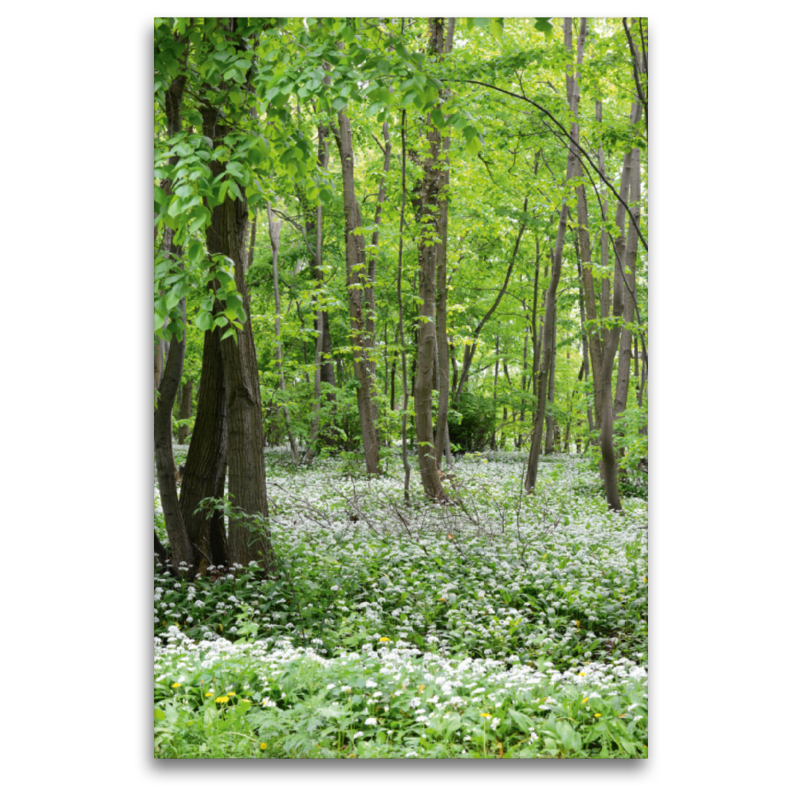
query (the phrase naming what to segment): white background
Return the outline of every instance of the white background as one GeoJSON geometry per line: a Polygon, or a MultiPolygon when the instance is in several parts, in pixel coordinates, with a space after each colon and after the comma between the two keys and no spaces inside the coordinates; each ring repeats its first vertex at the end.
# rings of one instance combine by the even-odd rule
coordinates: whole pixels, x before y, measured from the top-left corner
{"type": "MultiPolygon", "coordinates": [[[[4,763],[11,797],[48,797],[56,793],[94,798],[149,796],[153,790],[310,795],[333,797],[536,796],[607,798],[786,797],[797,743],[794,715],[798,650],[796,496],[798,445],[795,400],[797,365],[797,13],[775,3],[728,4],[715,14],[695,2],[635,3],[632,9],[579,2],[569,9],[518,3],[293,3],[274,10],[295,15],[531,15],[556,11],[587,15],[631,13],[650,16],[650,197],[651,521],[651,757],[647,762],[443,763],[154,762],[152,756],[150,506],[152,498],[151,295],[152,14],[231,13],[227,5],[206,3],[44,4],[8,6],[3,21],[2,249],[5,356],[3,407],[4,639],[2,665],[4,763]]],[[[242,3],[235,13],[269,14],[272,4],[242,3]]]]}

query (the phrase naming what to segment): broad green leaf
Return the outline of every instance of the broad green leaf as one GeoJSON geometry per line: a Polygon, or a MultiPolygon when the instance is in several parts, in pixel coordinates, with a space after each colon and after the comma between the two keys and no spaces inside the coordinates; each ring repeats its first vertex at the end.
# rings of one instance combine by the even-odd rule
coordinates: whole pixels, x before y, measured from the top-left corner
{"type": "Polygon", "coordinates": [[[234,181],[229,181],[228,183],[229,195],[238,199],[241,201],[244,199],[239,188],[238,184],[234,181]]]}
{"type": "Polygon", "coordinates": [[[195,324],[198,329],[202,331],[206,331],[211,329],[213,322],[213,317],[206,311],[202,311],[198,315],[195,321],[195,324]]]}
{"type": "Polygon", "coordinates": [[[202,243],[196,240],[192,241],[187,249],[187,256],[190,262],[196,262],[200,260],[204,253],[204,247],[202,243]]]}

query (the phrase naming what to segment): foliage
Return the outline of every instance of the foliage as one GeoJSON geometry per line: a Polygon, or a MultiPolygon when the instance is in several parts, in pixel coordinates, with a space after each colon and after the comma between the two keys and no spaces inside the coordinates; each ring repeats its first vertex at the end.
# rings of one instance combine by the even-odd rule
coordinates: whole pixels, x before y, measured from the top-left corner
{"type": "Polygon", "coordinates": [[[451,489],[463,504],[432,508],[415,482],[412,508],[402,505],[402,469],[395,455],[389,475],[369,482],[357,479],[331,457],[309,469],[287,473],[276,454],[266,458],[273,505],[269,522],[282,570],[276,579],[264,580],[250,568],[218,572],[192,582],[157,573],[154,603],[156,639],[156,756],[169,757],[644,757],[647,751],[646,503],[631,499],[625,517],[607,512],[601,493],[583,491],[595,479],[586,461],[573,455],[544,458],[541,493],[534,499],[518,492],[524,458],[508,452],[458,460],[451,489]]]}
{"type": "Polygon", "coordinates": [[[448,423],[451,445],[454,449],[470,452],[480,451],[488,447],[490,441],[495,428],[496,418],[496,408],[492,399],[465,391],[461,395],[457,403],[453,403],[448,410],[448,423]]]}

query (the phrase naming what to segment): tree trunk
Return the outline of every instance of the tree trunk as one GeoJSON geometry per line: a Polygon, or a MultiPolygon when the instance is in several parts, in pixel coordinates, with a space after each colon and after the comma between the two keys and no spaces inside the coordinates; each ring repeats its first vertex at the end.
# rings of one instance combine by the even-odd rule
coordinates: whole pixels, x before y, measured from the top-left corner
{"type": "MultiPolygon", "coordinates": [[[[154,444],[156,471],[162,508],[170,546],[173,572],[178,576],[180,567],[188,567],[188,575],[192,577],[195,560],[179,502],[172,446],[172,414],[183,371],[186,332],[185,327],[180,338],[169,351],[158,387],[158,399],[154,412],[154,444]]],[[[175,136],[181,130],[181,109],[186,78],[182,75],[174,80],[166,94],[168,136],[175,136]]],[[[180,248],[173,244],[173,232],[168,228],[165,232],[165,250],[179,258],[181,254],[180,248]]],[[[185,313],[185,298],[180,303],[181,312],[185,313]]],[[[170,161],[173,165],[177,163],[177,157],[173,156],[170,161]]],[[[172,185],[167,185],[165,189],[169,194],[172,185]]],[[[160,341],[157,345],[160,351],[160,341]]]]}
{"type": "MultiPolygon", "coordinates": [[[[524,485],[527,492],[534,492],[538,471],[539,457],[544,426],[549,385],[549,377],[555,355],[556,293],[560,278],[567,219],[567,202],[563,203],[561,210],[553,255],[552,272],[547,294],[542,338],[544,347],[542,368],[539,372],[537,391],[538,397],[535,424],[524,485]]],[[[576,142],[578,139],[577,115],[579,102],[578,83],[578,74],[573,79],[568,70],[567,77],[567,97],[575,119],[572,126],[571,136],[576,142]]],[[[567,185],[576,173],[578,164],[578,150],[573,146],[570,150],[567,167],[567,185]]],[[[572,49],[572,18],[564,18],[564,30],[565,48],[568,54],[572,49]]],[[[581,31],[578,41],[576,62],[579,69],[582,63],[585,34],[585,19],[581,19],[581,31]]]]}
{"type": "MultiPolygon", "coordinates": [[[[225,470],[227,451],[226,407],[224,377],[221,357],[219,328],[205,332],[201,376],[197,400],[197,412],[181,487],[180,504],[188,535],[197,556],[196,573],[204,575],[211,564],[219,565],[228,563],[214,555],[212,532],[215,522],[201,512],[195,513],[201,499],[208,497],[221,498],[224,494],[225,470]]],[[[225,542],[223,521],[222,541],[225,542]]]]}
{"type": "MultiPolygon", "coordinates": [[[[415,389],[415,410],[418,462],[423,489],[429,499],[443,501],[446,497],[435,458],[432,403],[437,341],[436,332],[435,309],[436,272],[441,216],[439,205],[439,194],[444,178],[439,159],[441,144],[441,135],[428,116],[426,122],[428,148],[423,165],[423,175],[419,185],[419,202],[421,229],[419,248],[420,297],[421,301],[415,389]]],[[[430,18],[428,53],[439,57],[444,51],[443,18],[430,18]]]]}
{"type": "MultiPolygon", "coordinates": [[[[325,346],[326,316],[321,303],[321,291],[324,277],[322,269],[323,225],[323,207],[321,203],[312,218],[306,220],[306,235],[315,230],[315,248],[312,260],[316,283],[314,301],[317,308],[315,323],[316,334],[315,347],[314,400],[313,418],[308,447],[304,456],[304,462],[310,465],[318,449],[316,441],[320,433],[321,385],[323,381],[323,365],[325,361],[325,346]]],[[[324,126],[318,126],[318,166],[322,172],[326,172],[329,159],[329,149],[327,139],[328,128],[324,126]]],[[[329,376],[332,380],[332,366],[328,359],[329,376]]],[[[328,357],[330,359],[330,337],[328,332],[328,357]]]]}
{"type": "MultiPolygon", "coordinates": [[[[614,403],[612,382],[614,362],[619,342],[621,330],[619,324],[615,324],[608,332],[603,351],[601,395],[601,452],[603,463],[603,475],[606,491],[606,497],[610,510],[622,511],[622,507],[617,484],[617,462],[613,439],[614,403]]],[[[621,202],[617,206],[616,223],[619,233],[614,243],[615,265],[612,311],[614,318],[620,318],[623,312],[623,294],[625,247],[625,235],[624,231],[625,209],[623,204],[627,202],[630,179],[632,156],[632,151],[625,155],[620,191],[621,202]]],[[[631,114],[631,124],[635,124],[638,120],[641,110],[639,104],[634,102],[631,114]]]]}
{"type": "Polygon", "coordinates": [[[351,343],[354,353],[353,365],[355,376],[358,382],[357,395],[360,424],[365,455],[367,473],[371,475],[380,473],[379,454],[379,444],[372,413],[370,369],[367,365],[372,352],[367,349],[367,339],[365,335],[364,304],[364,281],[368,281],[363,236],[353,233],[359,226],[359,213],[355,194],[353,149],[349,118],[339,110],[336,137],[342,167],[345,225],[347,283],[350,317],[351,343]]]}
{"type": "MultiPolygon", "coordinates": [[[[449,160],[450,136],[442,138],[442,156],[444,164],[441,193],[438,202],[440,215],[439,230],[441,241],[439,245],[436,272],[436,323],[438,386],[439,391],[435,441],[435,459],[437,468],[441,469],[442,455],[449,441],[447,420],[449,405],[449,351],[447,335],[447,247],[449,200],[448,192],[449,180],[449,160]]],[[[451,52],[456,18],[450,18],[444,45],[444,54],[451,52]]],[[[449,90],[444,90],[442,98],[446,103],[450,95],[449,90]]]]}
{"type": "Polygon", "coordinates": [[[406,198],[406,152],[405,133],[406,111],[403,109],[401,117],[402,179],[402,188],[399,233],[397,285],[397,295],[399,319],[398,331],[402,370],[403,392],[403,399],[401,423],[401,436],[402,456],[404,467],[404,497],[406,505],[410,504],[409,486],[410,482],[410,467],[407,449],[407,415],[409,399],[404,332],[402,289],[403,235],[404,217],[406,198]]]}
{"type": "MultiPolygon", "coordinates": [[[[545,455],[550,455],[554,453],[555,446],[554,442],[555,430],[553,407],[555,396],[555,340],[551,345],[553,353],[553,357],[551,363],[548,384],[548,406],[546,416],[545,455]]],[[[552,333],[555,338],[555,326],[552,333]]]]}
{"type": "Polygon", "coordinates": [[[282,405],[292,457],[293,464],[298,464],[298,453],[291,427],[291,419],[287,403],[285,380],[282,355],[281,330],[281,318],[280,297],[278,273],[278,264],[280,244],[280,232],[283,222],[274,219],[271,205],[268,200],[267,206],[269,234],[272,253],[273,290],[276,315],[275,319],[276,353],[280,388],[283,399],[282,405]]]}
{"type": "MultiPolygon", "coordinates": [[[[188,420],[191,416],[192,410],[193,388],[193,383],[192,379],[188,379],[183,386],[180,401],[180,419],[188,420]]],[[[180,426],[178,433],[178,444],[184,444],[189,431],[189,426],[185,424],[180,426]]]]}
{"type": "MultiPolygon", "coordinates": [[[[618,370],[614,408],[615,420],[626,408],[629,388],[632,338],[631,325],[633,325],[636,300],[636,258],[639,240],[630,221],[624,259],[624,267],[630,270],[623,288],[623,317],[625,324],[620,336],[620,349],[618,363],[618,370]]],[[[640,177],[639,150],[635,148],[632,152],[631,167],[631,185],[629,206],[637,225],[640,218],[640,177]]]]}
{"type": "MultiPolygon", "coordinates": [[[[246,280],[248,217],[247,202],[227,195],[223,203],[213,209],[211,223],[207,230],[207,249],[211,255],[219,253],[233,260],[236,286],[242,298],[246,319],[237,334],[219,337],[224,377],[227,412],[229,491],[233,505],[249,515],[260,515],[263,523],[257,531],[241,521],[231,519],[228,541],[229,563],[246,566],[253,560],[269,574],[275,570],[275,559],[267,526],[268,508],[262,440],[262,406],[256,354],[251,323],[249,295],[246,280]]],[[[225,126],[219,124],[217,110],[207,107],[203,109],[204,132],[217,146],[228,132],[225,126]]],[[[212,162],[212,175],[221,174],[224,168],[220,162],[212,162]]]]}

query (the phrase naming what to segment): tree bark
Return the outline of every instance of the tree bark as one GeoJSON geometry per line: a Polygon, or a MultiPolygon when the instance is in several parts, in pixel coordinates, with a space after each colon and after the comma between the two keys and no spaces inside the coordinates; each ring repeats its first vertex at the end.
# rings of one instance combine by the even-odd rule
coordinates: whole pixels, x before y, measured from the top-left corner
{"type": "MultiPolygon", "coordinates": [[[[224,377],[227,418],[229,489],[233,505],[249,515],[259,515],[264,522],[258,530],[252,530],[252,525],[231,519],[228,540],[228,555],[230,563],[246,566],[253,560],[268,574],[275,570],[275,558],[267,526],[268,508],[262,440],[262,405],[256,353],[251,323],[249,293],[246,280],[248,217],[247,202],[227,195],[223,203],[213,209],[211,223],[207,230],[207,249],[210,254],[221,254],[233,260],[236,287],[242,298],[246,318],[236,336],[220,336],[220,350],[224,377]]],[[[206,106],[203,110],[204,133],[218,145],[228,132],[224,125],[219,125],[217,110],[206,106]]],[[[212,175],[221,174],[224,168],[219,162],[212,162],[212,175]]]]}
{"type": "MultiPolygon", "coordinates": [[[[543,328],[543,363],[539,375],[537,390],[538,397],[535,424],[524,485],[527,492],[533,492],[538,474],[539,457],[545,420],[550,371],[555,355],[556,294],[560,277],[568,210],[566,200],[562,205],[553,256],[552,272],[546,298],[545,316],[543,328]]],[[[574,118],[571,135],[574,140],[578,141],[578,130],[577,115],[579,105],[578,74],[574,77],[567,71],[567,96],[574,118]]],[[[569,154],[566,179],[568,184],[577,171],[578,161],[578,149],[572,146],[569,154]]],[[[586,25],[585,18],[581,22],[581,30],[578,41],[576,62],[579,69],[582,64],[586,25]]],[[[565,48],[568,54],[572,49],[572,18],[564,18],[564,30],[565,48]]]]}
{"type": "MultiPolygon", "coordinates": [[[[447,335],[447,252],[449,201],[448,187],[450,174],[449,163],[450,136],[445,136],[442,140],[442,157],[444,165],[442,180],[442,190],[438,200],[440,216],[439,224],[440,242],[438,249],[436,280],[436,323],[438,386],[439,393],[435,440],[435,459],[437,468],[441,469],[442,456],[449,443],[448,418],[449,400],[449,351],[447,335]]],[[[450,18],[444,45],[444,54],[451,53],[455,26],[455,18],[450,18]]],[[[443,102],[447,101],[451,93],[446,89],[443,94],[443,102]]]]}
{"type": "MultiPolygon", "coordinates": [[[[177,576],[181,566],[188,568],[188,575],[192,577],[195,559],[180,507],[176,479],[172,443],[172,414],[182,375],[185,350],[186,328],[170,349],[158,388],[158,398],[154,413],[154,446],[157,478],[162,508],[171,550],[172,568],[177,576]]],[[[186,80],[186,76],[180,76],[174,80],[166,94],[168,136],[175,136],[181,130],[181,109],[186,80]]],[[[173,243],[173,232],[168,228],[165,232],[165,250],[177,258],[181,257],[181,249],[173,243]]],[[[182,314],[185,308],[185,299],[181,299],[180,306],[182,314]]],[[[170,159],[174,166],[177,162],[177,156],[170,159]]],[[[165,190],[169,193],[172,185],[167,185],[165,190]]]]}
{"type": "Polygon", "coordinates": [[[354,353],[353,366],[357,383],[357,398],[361,431],[367,471],[371,475],[380,473],[379,444],[372,411],[371,393],[371,378],[368,362],[371,355],[365,334],[364,305],[364,282],[368,280],[363,236],[353,233],[359,226],[359,213],[355,194],[354,171],[354,161],[350,121],[343,111],[338,112],[338,129],[335,133],[342,167],[345,225],[347,283],[350,317],[351,343],[354,353]]]}
{"type": "MultiPolygon", "coordinates": [[[[432,397],[437,344],[436,337],[435,305],[436,271],[441,217],[438,201],[444,177],[440,162],[441,136],[437,128],[433,127],[429,114],[426,121],[428,149],[423,164],[423,174],[419,186],[419,208],[422,227],[419,246],[420,297],[421,301],[415,394],[415,412],[418,462],[423,489],[429,499],[442,502],[446,497],[435,458],[433,426],[432,397]]],[[[444,51],[443,18],[430,18],[428,54],[439,57],[444,51]]]]}
{"type": "Polygon", "coordinates": [[[291,418],[287,404],[285,378],[283,367],[281,332],[281,314],[278,272],[278,264],[280,245],[280,232],[282,225],[282,221],[274,219],[271,204],[267,201],[268,224],[272,255],[273,290],[275,307],[275,315],[276,354],[280,389],[283,396],[283,401],[282,405],[292,457],[293,464],[298,464],[298,455],[297,448],[291,428],[291,418]]]}
{"type": "MultiPolygon", "coordinates": [[[[638,245],[638,239],[630,222],[624,258],[624,267],[630,270],[626,284],[622,287],[623,299],[623,317],[625,325],[620,335],[620,349],[618,361],[618,369],[614,408],[614,419],[626,409],[628,396],[633,337],[631,329],[634,319],[636,299],[636,260],[638,245]]],[[[638,225],[640,217],[640,185],[639,150],[635,148],[632,152],[631,167],[631,185],[629,206],[638,225]]]]}
{"type": "MultiPolygon", "coordinates": [[[[551,362],[548,383],[548,406],[546,416],[545,455],[551,455],[554,451],[554,444],[555,428],[553,408],[555,397],[555,340],[551,344],[553,355],[551,362]]],[[[555,326],[552,333],[555,338],[555,326]]]]}
{"type": "Polygon", "coordinates": [[[409,393],[408,388],[406,357],[404,338],[404,327],[402,293],[403,232],[406,197],[406,152],[405,133],[406,113],[404,109],[401,116],[402,175],[402,188],[399,233],[397,285],[397,295],[399,319],[398,331],[402,370],[403,400],[401,422],[401,438],[402,456],[404,468],[404,497],[406,505],[410,504],[409,486],[410,482],[410,467],[407,449],[407,417],[409,393]]]}
{"type": "MultiPolygon", "coordinates": [[[[182,388],[180,403],[180,419],[190,419],[192,411],[193,389],[193,379],[188,379],[182,388]]],[[[178,444],[184,444],[189,431],[188,425],[181,425],[178,432],[178,444]]]]}

